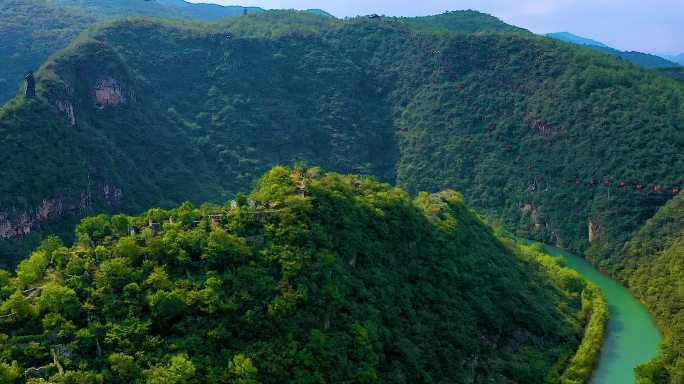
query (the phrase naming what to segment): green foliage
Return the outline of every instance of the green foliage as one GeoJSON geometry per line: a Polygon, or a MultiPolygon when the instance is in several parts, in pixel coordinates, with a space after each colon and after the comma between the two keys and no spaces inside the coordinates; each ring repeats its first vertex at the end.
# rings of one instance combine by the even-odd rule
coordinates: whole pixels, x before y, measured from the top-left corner
{"type": "Polygon", "coordinates": [[[170,362],[168,365],[160,366],[154,366],[145,372],[146,383],[151,384],[182,384],[186,383],[190,384],[195,382],[194,378],[196,369],[191,360],[189,360],[187,356],[179,355],[172,357],[170,362]]]}
{"type": "Polygon", "coordinates": [[[228,363],[228,370],[229,374],[237,384],[257,384],[258,382],[256,379],[258,371],[254,366],[250,358],[246,357],[242,354],[238,354],[228,363]]]}
{"type": "Polygon", "coordinates": [[[574,297],[581,297],[581,315],[586,321],[582,340],[576,352],[564,366],[559,367],[561,373],[559,379],[553,377],[547,378],[547,382],[566,384],[578,384],[590,382],[593,371],[600,357],[608,319],[608,306],[599,288],[588,282],[577,272],[563,266],[560,259],[544,254],[540,242],[530,246],[519,245],[522,254],[531,261],[540,263],[555,284],[565,291],[567,295],[574,297]]]}
{"type": "Polygon", "coordinates": [[[10,384],[15,383],[21,376],[21,372],[19,367],[18,367],[16,362],[12,362],[12,364],[9,364],[3,361],[0,361],[0,381],[10,384]]]}
{"type": "Polygon", "coordinates": [[[308,383],[353,382],[492,382],[503,383],[557,382],[579,343],[587,313],[586,284],[538,254],[514,252],[514,246],[501,243],[481,220],[465,206],[459,192],[421,193],[413,202],[403,190],[366,177],[341,175],[299,165],[295,170],[277,166],[261,178],[243,204],[194,208],[189,203],[170,210],[152,209],[142,215],[125,217],[130,225],[150,226],[150,218],[165,218],[158,229],[143,228],[135,234],[111,230],[122,215],[86,217],[77,228],[79,242],[67,249],[51,238],[18,268],[16,277],[4,277],[3,288],[8,290],[0,307],[0,372],[11,380],[23,382],[15,373],[53,363],[53,354],[66,373],[45,370],[45,380],[54,383],[166,383],[221,382],[250,384],[291,382],[308,383]],[[26,292],[22,285],[29,280],[39,290],[26,292]],[[48,256],[59,259],[46,269],[44,261],[48,256]],[[220,214],[221,220],[207,219],[220,214]]]}

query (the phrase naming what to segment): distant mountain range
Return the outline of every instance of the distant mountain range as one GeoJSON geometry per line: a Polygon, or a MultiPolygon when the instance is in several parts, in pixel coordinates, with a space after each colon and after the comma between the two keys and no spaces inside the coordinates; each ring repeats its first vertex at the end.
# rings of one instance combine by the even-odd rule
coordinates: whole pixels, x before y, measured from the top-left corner
{"type": "Polygon", "coordinates": [[[612,55],[620,57],[642,67],[651,68],[657,68],[678,67],[684,63],[684,53],[676,57],[671,61],[659,56],[635,51],[621,51],[610,47],[600,42],[590,39],[578,36],[568,32],[547,33],[545,36],[572,43],[578,45],[582,45],[595,50],[612,55]]]}
{"type": "Polygon", "coordinates": [[[676,56],[671,60],[681,65],[684,65],[684,53],[682,53],[677,56],[676,56]]]}
{"type": "Polygon", "coordinates": [[[333,15],[321,9],[307,9],[307,11],[313,13],[331,18],[336,18],[333,15]]]}
{"type": "Polygon", "coordinates": [[[601,47],[609,48],[608,46],[602,43],[595,40],[578,36],[568,32],[558,32],[554,33],[549,33],[544,35],[550,37],[572,43],[579,45],[585,45],[601,47]]]}

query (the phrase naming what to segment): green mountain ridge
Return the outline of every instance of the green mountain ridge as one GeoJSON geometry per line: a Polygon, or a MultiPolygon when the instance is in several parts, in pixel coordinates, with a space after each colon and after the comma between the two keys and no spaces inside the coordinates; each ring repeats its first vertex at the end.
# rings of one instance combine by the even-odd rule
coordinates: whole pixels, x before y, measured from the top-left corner
{"type": "Polygon", "coordinates": [[[589,371],[584,365],[562,374],[584,333],[584,323],[592,308],[587,299],[597,293],[575,272],[560,269],[556,261],[525,256],[499,241],[485,224],[464,205],[458,192],[422,193],[413,202],[404,191],[372,179],[321,172],[318,168],[274,168],[261,178],[253,192],[223,206],[204,205],[198,209],[187,203],[171,210],[151,209],[140,217],[102,215],[84,219],[76,229],[78,241],[68,249],[53,237],[18,266],[16,278],[0,270],[0,376],[5,384],[44,379],[52,383],[300,383],[393,383],[434,382],[561,383],[589,371]]]}
{"type": "Polygon", "coordinates": [[[249,13],[264,11],[257,7],[221,6],[213,4],[194,4],[179,0],[152,1],[138,0],[3,0],[0,4],[0,57],[4,58],[0,62],[0,103],[4,103],[16,95],[18,87],[27,71],[34,70],[52,54],[56,51],[67,46],[75,37],[100,21],[134,15],[157,17],[202,20],[210,21],[243,14],[245,10],[249,13]]]}
{"type": "MultiPolygon", "coordinates": [[[[151,206],[170,208],[186,200],[220,203],[237,192],[249,190],[256,177],[277,163],[310,162],[341,172],[373,175],[406,188],[412,194],[454,188],[463,192],[465,200],[494,223],[525,237],[553,243],[585,255],[603,270],[618,277],[626,276],[622,248],[638,229],[674,196],[669,190],[682,186],[684,134],[684,90],[682,84],[613,57],[532,34],[477,12],[456,12],[413,20],[395,18],[335,20],[303,12],[266,12],[210,24],[132,19],[105,24],[50,58],[37,74],[39,98],[35,100],[14,99],[0,111],[0,157],[6,159],[0,196],[3,241],[2,255],[7,265],[18,260],[22,252],[54,232],[67,236],[71,224],[84,215],[102,212],[138,213],[151,206]]],[[[657,314],[662,325],[669,318],[657,314]]],[[[665,337],[676,340],[674,331],[665,337]]]]}
{"type": "Polygon", "coordinates": [[[676,56],[672,59],[673,61],[679,63],[679,64],[684,66],[684,53],[683,53],[676,56]]]}

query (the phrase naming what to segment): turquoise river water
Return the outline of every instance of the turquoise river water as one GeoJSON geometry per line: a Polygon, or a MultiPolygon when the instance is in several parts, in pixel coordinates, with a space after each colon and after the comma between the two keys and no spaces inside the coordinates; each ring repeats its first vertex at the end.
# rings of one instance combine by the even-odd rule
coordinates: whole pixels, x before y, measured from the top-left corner
{"type": "Polygon", "coordinates": [[[629,384],[634,383],[634,367],[653,358],[656,354],[661,335],[653,319],[645,307],[624,287],[614,280],[602,274],[584,259],[563,250],[545,244],[544,249],[549,254],[562,257],[565,261],[567,266],[577,271],[588,280],[600,287],[607,301],[610,313],[607,328],[607,333],[598,365],[590,384],[629,384]]]}

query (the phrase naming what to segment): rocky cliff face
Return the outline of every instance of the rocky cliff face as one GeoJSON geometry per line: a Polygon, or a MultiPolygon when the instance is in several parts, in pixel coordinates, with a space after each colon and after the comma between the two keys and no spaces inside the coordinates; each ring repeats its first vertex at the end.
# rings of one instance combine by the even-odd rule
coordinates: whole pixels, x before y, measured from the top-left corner
{"type": "Polygon", "coordinates": [[[107,181],[108,182],[102,182],[98,184],[99,190],[103,199],[107,205],[114,208],[119,209],[121,208],[122,204],[123,193],[121,188],[117,186],[112,183],[107,181]]]}
{"type": "Polygon", "coordinates": [[[132,90],[127,89],[114,78],[103,78],[98,80],[93,88],[95,105],[97,108],[102,109],[108,106],[116,106],[124,104],[128,101],[133,99],[134,97],[132,90]]]}
{"type": "Polygon", "coordinates": [[[12,209],[5,211],[0,211],[0,239],[7,238],[17,237],[29,234],[39,223],[44,221],[53,216],[59,216],[67,212],[80,211],[90,205],[90,200],[88,195],[84,192],[79,196],[61,196],[43,199],[42,203],[33,209],[23,211],[19,211],[12,209]]]}
{"type": "MultiPolygon", "coordinates": [[[[18,237],[30,234],[40,223],[45,221],[52,217],[56,217],[70,213],[77,213],[92,205],[92,196],[88,191],[84,191],[77,195],[65,195],[43,199],[43,201],[35,208],[23,211],[19,211],[13,208],[6,210],[0,210],[0,239],[18,237]]],[[[98,185],[99,198],[103,199],[107,205],[120,210],[123,196],[121,188],[109,182],[100,182],[98,185]]]]}
{"type": "Polygon", "coordinates": [[[535,228],[539,229],[547,226],[546,218],[545,217],[541,210],[537,208],[536,208],[532,210],[531,217],[535,228]]]}
{"type": "Polygon", "coordinates": [[[588,219],[588,240],[590,243],[596,241],[600,240],[601,234],[601,228],[599,224],[591,219],[588,219]]]}
{"type": "Polygon", "coordinates": [[[70,101],[66,100],[59,100],[61,101],[57,101],[57,106],[61,114],[65,116],[71,126],[75,126],[76,122],[73,105],[70,101]]]}

